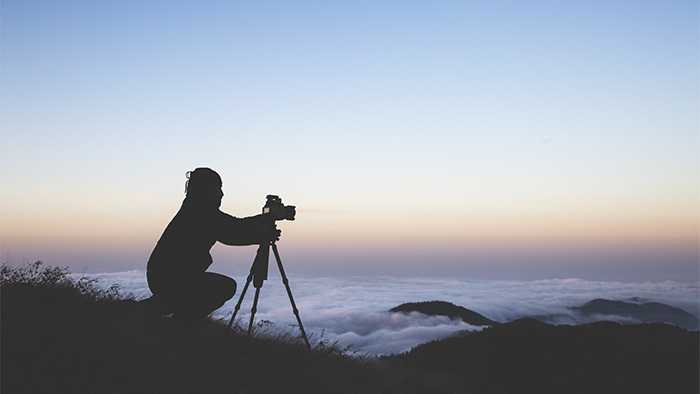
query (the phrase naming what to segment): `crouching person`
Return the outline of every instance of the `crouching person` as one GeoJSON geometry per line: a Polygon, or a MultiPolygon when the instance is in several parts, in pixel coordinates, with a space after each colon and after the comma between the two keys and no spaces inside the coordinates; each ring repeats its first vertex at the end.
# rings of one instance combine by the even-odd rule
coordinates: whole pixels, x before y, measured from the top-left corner
{"type": "Polygon", "coordinates": [[[189,178],[186,184],[186,197],[177,213],[165,229],[148,260],[147,269],[147,278],[149,287],[154,296],[144,302],[149,310],[164,314],[174,313],[174,317],[189,320],[204,318],[234,296],[236,289],[236,281],[228,276],[206,271],[213,261],[209,251],[217,241],[227,245],[251,245],[263,243],[279,238],[280,232],[272,221],[262,215],[238,219],[219,210],[223,195],[221,178],[216,172],[208,168],[198,168],[188,173],[189,178]]]}

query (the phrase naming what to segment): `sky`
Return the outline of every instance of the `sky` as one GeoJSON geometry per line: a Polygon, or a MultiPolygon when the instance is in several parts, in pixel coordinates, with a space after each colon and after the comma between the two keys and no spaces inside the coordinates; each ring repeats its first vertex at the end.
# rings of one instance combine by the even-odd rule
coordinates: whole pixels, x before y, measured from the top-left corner
{"type": "MultiPolygon", "coordinates": [[[[0,9],[0,259],[14,264],[38,259],[79,272],[113,272],[144,268],[150,251],[184,197],[185,172],[204,165],[219,171],[223,179],[223,210],[239,217],[258,214],[266,194],[280,194],[285,202],[298,206],[297,221],[281,224],[280,249],[290,274],[345,275],[395,275],[506,279],[577,278],[624,281],[698,281],[698,235],[700,231],[700,12],[696,1],[627,1],[351,2],[121,1],[117,2],[1,0],[0,9]]],[[[214,247],[215,271],[246,271],[255,247],[214,247]]]]}

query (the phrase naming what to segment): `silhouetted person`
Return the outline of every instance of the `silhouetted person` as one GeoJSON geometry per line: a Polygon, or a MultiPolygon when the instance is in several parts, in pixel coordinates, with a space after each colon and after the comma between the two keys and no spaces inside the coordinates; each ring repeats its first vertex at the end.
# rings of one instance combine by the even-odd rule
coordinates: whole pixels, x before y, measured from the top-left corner
{"type": "Polygon", "coordinates": [[[208,168],[198,168],[189,173],[189,179],[186,184],[186,196],[181,207],[164,231],[150,256],[147,267],[148,285],[154,296],[146,302],[163,314],[174,313],[176,318],[195,319],[204,317],[221,306],[236,293],[236,280],[217,273],[205,272],[213,261],[209,252],[216,241],[229,245],[252,245],[278,238],[280,233],[272,222],[259,215],[245,218],[237,218],[223,212],[219,209],[223,195],[221,178],[216,172],[208,168]]]}

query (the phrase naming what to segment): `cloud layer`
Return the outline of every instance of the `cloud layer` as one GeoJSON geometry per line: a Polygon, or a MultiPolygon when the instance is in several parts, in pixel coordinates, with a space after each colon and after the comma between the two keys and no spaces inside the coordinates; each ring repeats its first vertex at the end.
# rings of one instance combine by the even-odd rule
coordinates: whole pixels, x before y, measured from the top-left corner
{"type": "MultiPolygon", "coordinates": [[[[525,316],[540,315],[557,315],[561,322],[565,323],[580,319],[567,308],[596,298],[625,299],[635,297],[667,303],[687,310],[698,316],[700,289],[697,283],[683,283],[670,281],[637,283],[592,281],[577,279],[553,279],[529,281],[511,281],[399,278],[383,277],[294,277],[289,280],[305,327],[315,340],[336,341],[343,346],[348,345],[355,351],[376,354],[383,354],[405,351],[418,344],[445,337],[462,330],[477,330],[481,328],[443,317],[432,317],[414,313],[408,315],[389,313],[388,309],[404,302],[444,300],[466,307],[497,321],[507,321],[525,316]]],[[[279,279],[271,274],[261,291],[256,321],[272,321],[274,329],[295,330],[295,322],[284,287],[279,279]]],[[[85,275],[97,279],[102,287],[117,283],[124,291],[142,299],[150,295],[145,278],[145,273],[141,271],[122,272],[85,275]]],[[[214,317],[228,320],[238,299],[237,295],[214,313],[214,317]]],[[[241,322],[247,322],[252,295],[250,291],[242,307],[241,322]]],[[[241,290],[246,277],[238,275],[236,279],[241,290]]]]}

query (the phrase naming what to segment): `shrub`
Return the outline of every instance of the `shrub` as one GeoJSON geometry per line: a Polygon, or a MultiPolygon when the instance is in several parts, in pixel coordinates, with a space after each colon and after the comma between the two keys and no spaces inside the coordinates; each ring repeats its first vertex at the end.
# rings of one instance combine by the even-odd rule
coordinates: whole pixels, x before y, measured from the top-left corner
{"type": "Polygon", "coordinates": [[[74,292],[94,301],[110,301],[127,300],[131,298],[121,294],[119,286],[115,284],[105,289],[97,286],[98,279],[83,277],[77,279],[71,278],[69,271],[67,267],[60,267],[48,266],[39,260],[33,263],[23,266],[10,266],[6,264],[0,265],[0,288],[4,294],[9,290],[15,288],[31,288],[47,290],[54,289],[62,289],[69,292],[74,292]]]}

